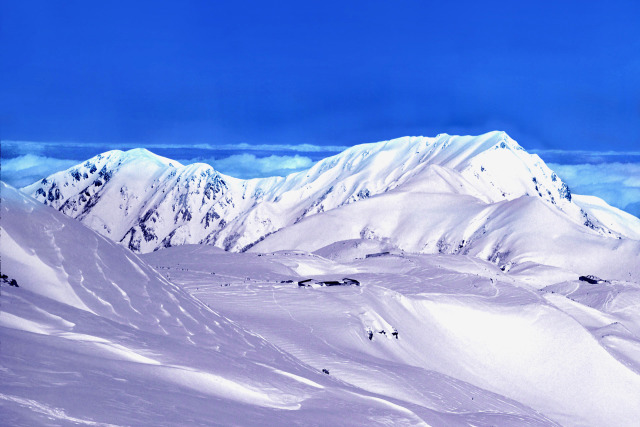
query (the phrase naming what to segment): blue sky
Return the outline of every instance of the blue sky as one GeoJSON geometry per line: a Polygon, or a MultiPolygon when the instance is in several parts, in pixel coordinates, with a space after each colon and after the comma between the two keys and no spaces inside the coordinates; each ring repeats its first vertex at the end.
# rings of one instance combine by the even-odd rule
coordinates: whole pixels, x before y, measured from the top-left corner
{"type": "MultiPolygon", "coordinates": [[[[4,1],[0,6],[1,63],[0,72],[0,113],[4,160],[29,155],[77,161],[109,148],[170,145],[185,151],[178,159],[201,159],[231,165],[261,160],[266,173],[299,167],[341,147],[408,135],[477,134],[496,129],[505,130],[526,149],[558,154],[562,151],[640,151],[640,1],[448,1],[264,2],[260,1],[100,2],[4,1]],[[35,152],[8,146],[7,141],[32,141],[35,152]],[[226,147],[212,153],[188,151],[201,144],[226,147]],[[312,151],[294,149],[301,144],[314,147],[312,151]],[[251,149],[232,149],[242,143],[251,149]]],[[[614,161],[624,164],[639,160],[621,156],[614,161]]]]}

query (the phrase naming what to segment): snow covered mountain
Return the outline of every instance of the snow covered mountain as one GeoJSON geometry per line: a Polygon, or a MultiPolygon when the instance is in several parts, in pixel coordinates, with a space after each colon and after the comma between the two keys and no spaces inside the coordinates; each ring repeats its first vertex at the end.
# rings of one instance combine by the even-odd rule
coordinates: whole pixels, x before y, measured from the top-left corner
{"type": "Polygon", "coordinates": [[[401,250],[424,253],[471,251],[487,258],[502,259],[502,266],[509,262],[496,253],[522,254],[538,240],[556,236],[555,228],[558,222],[580,234],[604,238],[604,245],[615,245],[614,240],[640,239],[640,220],[629,215],[624,216],[603,201],[576,204],[568,187],[538,156],[529,154],[504,132],[492,132],[479,136],[406,137],[384,142],[355,146],[335,156],[322,160],[308,170],[282,177],[242,180],[222,175],[206,164],[183,165],[141,149],[126,152],[110,151],[22,189],[26,193],[72,217],[135,252],[145,253],[164,247],[193,243],[204,243],[232,251],[245,251],[266,239],[275,242],[256,246],[264,250],[307,247],[291,238],[290,227],[312,219],[315,230],[323,230],[322,247],[330,240],[337,241],[357,237],[392,240],[401,250]],[[519,244],[506,242],[512,230],[496,220],[505,217],[530,233],[519,237],[519,244]],[[329,218],[334,214],[350,226],[348,233],[336,232],[334,222],[329,218]],[[489,230],[500,230],[504,237],[496,237],[477,244],[489,230]]]}

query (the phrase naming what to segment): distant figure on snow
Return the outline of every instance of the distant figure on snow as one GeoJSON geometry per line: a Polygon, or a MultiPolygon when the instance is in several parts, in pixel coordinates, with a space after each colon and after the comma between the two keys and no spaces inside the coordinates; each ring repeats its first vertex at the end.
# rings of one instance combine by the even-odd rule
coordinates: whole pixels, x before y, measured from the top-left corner
{"type": "Polygon", "coordinates": [[[381,334],[386,335],[386,334],[385,330],[382,330],[377,333],[381,334]]]}
{"type": "Polygon", "coordinates": [[[372,340],[373,336],[373,331],[370,329],[368,329],[367,332],[369,340],[372,340]]]}
{"type": "Polygon", "coordinates": [[[396,328],[393,328],[392,336],[393,335],[397,340],[398,338],[398,332],[396,328]]]}
{"type": "Polygon", "coordinates": [[[329,371],[326,369],[322,369],[322,372],[328,375],[329,375],[329,371]]]}

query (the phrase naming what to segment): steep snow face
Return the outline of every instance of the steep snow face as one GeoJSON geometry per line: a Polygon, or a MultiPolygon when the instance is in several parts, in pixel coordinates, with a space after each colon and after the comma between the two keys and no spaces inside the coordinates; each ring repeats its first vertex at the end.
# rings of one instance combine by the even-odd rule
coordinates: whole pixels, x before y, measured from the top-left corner
{"type": "MultiPolygon", "coordinates": [[[[193,243],[204,243],[233,251],[244,251],[271,234],[311,216],[395,190],[410,192],[470,196],[487,205],[529,196],[543,201],[561,212],[572,221],[608,236],[618,237],[631,228],[621,225],[605,226],[573,202],[569,188],[537,156],[529,154],[503,132],[491,132],[480,136],[406,137],[384,142],[355,146],[335,156],[320,161],[310,169],[281,178],[242,180],[222,175],[205,164],[183,166],[140,149],[127,152],[111,151],[24,188],[24,192],[74,218],[136,252],[148,252],[164,247],[193,243]]],[[[388,206],[379,205],[373,209],[386,210],[388,206]]],[[[430,223],[423,223],[421,229],[431,227],[430,223]]],[[[617,216],[618,221],[631,221],[617,216]]]]}

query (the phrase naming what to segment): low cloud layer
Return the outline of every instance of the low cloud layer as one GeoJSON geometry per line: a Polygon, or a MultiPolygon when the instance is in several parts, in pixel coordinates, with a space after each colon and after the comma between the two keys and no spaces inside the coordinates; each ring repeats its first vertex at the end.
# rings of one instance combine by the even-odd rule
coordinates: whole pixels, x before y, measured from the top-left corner
{"type": "Polygon", "coordinates": [[[624,210],[640,218],[640,163],[616,163],[584,164],[557,164],[551,163],[547,165],[558,174],[569,186],[574,194],[593,195],[601,198],[611,205],[624,210]]]}
{"type": "Polygon", "coordinates": [[[221,144],[217,145],[207,144],[197,144],[193,147],[205,150],[218,151],[234,150],[241,151],[279,151],[302,152],[340,152],[346,150],[349,146],[325,145],[303,144],[292,145],[294,144],[254,144],[241,143],[237,144],[221,144]]]}
{"type": "Polygon", "coordinates": [[[277,176],[285,176],[291,173],[303,170],[312,166],[314,162],[309,157],[297,155],[272,155],[264,157],[259,157],[253,154],[247,153],[242,153],[219,159],[195,159],[184,161],[180,161],[184,164],[192,163],[196,161],[210,164],[217,170],[222,173],[233,177],[246,179],[251,178],[277,176]]]}
{"type": "Polygon", "coordinates": [[[0,178],[5,182],[17,188],[23,187],[61,170],[64,170],[80,162],[76,160],[64,159],[58,159],[30,154],[26,154],[14,158],[6,159],[2,159],[0,163],[0,178]]]}
{"type": "Polygon", "coordinates": [[[546,163],[580,165],[585,164],[620,163],[640,163],[640,151],[596,151],[574,150],[539,150],[533,149],[528,152],[538,154],[546,163]]]}
{"type": "Polygon", "coordinates": [[[246,143],[224,144],[199,143],[195,144],[165,143],[114,143],[84,142],[80,144],[72,142],[49,142],[17,141],[9,140],[3,142],[4,148],[20,154],[33,153],[41,153],[54,147],[58,147],[64,149],[73,148],[77,149],[80,146],[85,149],[92,148],[96,151],[100,152],[117,149],[126,150],[143,146],[154,153],[158,150],[175,149],[197,149],[195,150],[218,152],[222,151],[253,152],[282,152],[305,153],[320,153],[333,152],[337,153],[346,150],[350,146],[332,145],[302,144],[250,144],[246,143]]]}

